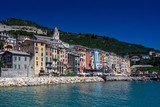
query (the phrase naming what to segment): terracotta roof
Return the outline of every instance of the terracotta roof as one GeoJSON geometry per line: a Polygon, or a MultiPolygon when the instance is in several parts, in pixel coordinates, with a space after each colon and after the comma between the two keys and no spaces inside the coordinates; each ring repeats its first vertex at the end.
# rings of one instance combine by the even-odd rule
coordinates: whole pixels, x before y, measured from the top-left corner
{"type": "Polygon", "coordinates": [[[132,56],[132,58],[139,58],[139,56],[132,56]]]}

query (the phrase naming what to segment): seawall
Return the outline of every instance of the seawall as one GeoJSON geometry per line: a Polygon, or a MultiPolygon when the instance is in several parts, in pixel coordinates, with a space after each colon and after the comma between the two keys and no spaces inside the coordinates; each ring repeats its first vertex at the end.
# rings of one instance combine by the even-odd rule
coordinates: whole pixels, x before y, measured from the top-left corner
{"type": "Polygon", "coordinates": [[[100,77],[79,77],[75,76],[77,77],[23,77],[19,78],[21,77],[11,78],[0,78],[0,87],[18,86],[31,86],[46,85],[61,84],[79,83],[88,82],[103,82],[104,80],[100,77]]]}
{"type": "Polygon", "coordinates": [[[148,81],[151,79],[147,77],[129,77],[123,76],[125,77],[121,76],[112,76],[96,77],[81,77],[75,76],[77,77],[22,77],[6,78],[0,78],[0,87],[4,87],[17,86],[31,86],[46,85],[63,84],[81,83],[93,82],[97,82],[112,81],[148,81]]]}
{"type": "Polygon", "coordinates": [[[151,79],[148,77],[136,77],[122,76],[102,76],[102,78],[106,81],[148,81],[151,79]]]}

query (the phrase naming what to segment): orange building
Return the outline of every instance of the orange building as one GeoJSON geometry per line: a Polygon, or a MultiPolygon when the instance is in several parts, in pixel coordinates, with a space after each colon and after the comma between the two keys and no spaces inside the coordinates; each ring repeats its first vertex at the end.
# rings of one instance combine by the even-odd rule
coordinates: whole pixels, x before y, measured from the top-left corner
{"type": "Polygon", "coordinates": [[[86,52],[86,69],[91,69],[91,56],[92,58],[91,52],[92,51],[88,50],[86,52]]]}

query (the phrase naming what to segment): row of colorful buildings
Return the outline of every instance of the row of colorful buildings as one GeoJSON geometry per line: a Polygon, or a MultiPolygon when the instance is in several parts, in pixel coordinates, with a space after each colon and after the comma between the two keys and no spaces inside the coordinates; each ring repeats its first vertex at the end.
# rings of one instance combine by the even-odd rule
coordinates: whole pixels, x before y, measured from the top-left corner
{"type": "MultiPolygon", "coordinates": [[[[110,52],[106,52],[99,49],[94,49],[82,46],[76,45],[68,45],[70,44],[64,42],[59,39],[59,32],[57,28],[54,29],[53,37],[48,37],[33,35],[32,38],[24,38],[20,40],[15,39],[14,43],[13,43],[12,47],[16,47],[11,49],[5,48],[8,44],[11,44],[11,41],[9,41],[9,36],[7,35],[3,35],[0,37],[8,37],[6,38],[0,38],[0,40],[4,42],[3,49],[4,51],[0,53],[1,59],[4,63],[7,57],[8,53],[10,53],[10,61],[16,62],[15,57],[22,59],[20,57],[28,58],[28,59],[23,68],[23,69],[24,72],[28,72],[28,75],[32,74],[34,75],[38,75],[41,73],[54,73],[65,74],[69,72],[73,72],[74,74],[90,72],[98,72],[119,73],[126,74],[130,73],[130,61],[128,58],[124,58],[115,54],[110,52]]],[[[24,63],[20,61],[21,63],[15,64],[17,63],[10,63],[10,65],[9,65],[5,63],[5,67],[14,69],[14,70],[22,68],[20,65],[24,63]]]]}

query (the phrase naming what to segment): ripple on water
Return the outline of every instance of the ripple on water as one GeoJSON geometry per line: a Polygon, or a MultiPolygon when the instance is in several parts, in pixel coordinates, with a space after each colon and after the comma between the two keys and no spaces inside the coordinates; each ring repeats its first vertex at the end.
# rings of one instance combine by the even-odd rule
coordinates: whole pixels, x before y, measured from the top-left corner
{"type": "Polygon", "coordinates": [[[141,81],[113,81],[108,82],[86,83],[73,84],[53,85],[47,86],[43,86],[21,87],[16,87],[0,88],[0,107],[9,106],[44,106],[42,107],[47,106],[45,107],[52,106],[50,107],[57,106],[76,106],[74,107],[81,106],[86,106],[86,107],[90,106],[95,107],[100,106],[98,107],[115,106],[135,107],[139,107],[146,106],[144,107],[156,106],[158,107],[160,104],[160,93],[159,95],[160,89],[160,82],[153,81],[149,81],[145,82],[141,81]]]}

